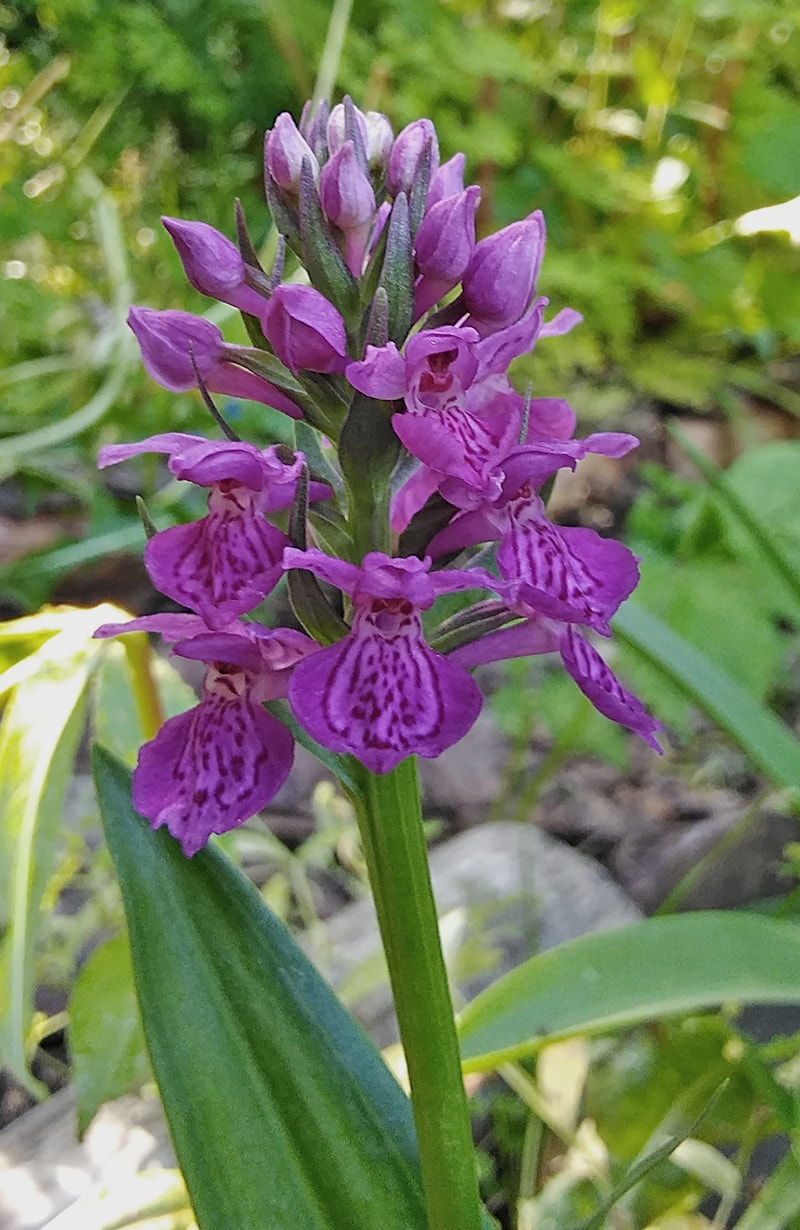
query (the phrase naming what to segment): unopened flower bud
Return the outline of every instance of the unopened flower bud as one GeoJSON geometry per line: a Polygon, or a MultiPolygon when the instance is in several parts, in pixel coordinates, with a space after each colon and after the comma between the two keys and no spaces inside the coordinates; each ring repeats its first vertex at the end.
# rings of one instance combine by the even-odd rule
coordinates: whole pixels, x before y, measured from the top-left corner
{"type": "Polygon", "coordinates": [[[416,267],[421,275],[415,289],[415,319],[421,315],[436,303],[462,279],[468,267],[475,245],[475,215],[480,198],[480,189],[475,185],[456,195],[447,197],[427,210],[416,237],[415,246],[416,267]]]}
{"type": "Polygon", "coordinates": [[[267,132],[265,138],[265,171],[269,178],[283,190],[295,196],[299,194],[300,176],[304,158],[309,158],[316,179],[319,174],[319,164],[310,146],[298,129],[292,117],[287,113],[282,113],[276,119],[273,129],[267,132]]]}
{"type": "MultiPolygon", "coordinates": [[[[349,138],[347,131],[346,110],[344,103],[339,103],[332,108],[327,123],[327,138],[329,154],[331,157],[338,153],[349,138]]],[[[355,120],[361,135],[363,146],[366,151],[368,133],[366,117],[360,109],[354,106],[352,108],[355,120]]]]}
{"type": "Polygon", "coordinates": [[[463,280],[464,302],[470,314],[469,323],[484,333],[495,332],[514,323],[524,315],[532,300],[545,246],[545,224],[541,211],[535,211],[522,221],[510,225],[479,242],[476,246],[463,280]]]}
{"type": "Polygon", "coordinates": [[[419,272],[426,277],[449,283],[451,287],[461,280],[467,269],[475,246],[475,215],[480,199],[480,189],[474,185],[456,195],[447,197],[427,210],[416,237],[416,261],[419,272]]]}
{"type": "Polygon", "coordinates": [[[376,206],[374,193],[369,180],[360,168],[352,143],[347,141],[322,169],[320,180],[320,198],[323,210],[330,221],[339,228],[346,231],[371,222],[376,206]]]}
{"type": "Polygon", "coordinates": [[[370,169],[374,171],[383,171],[388,162],[394,140],[394,135],[390,122],[384,114],[370,110],[365,116],[367,132],[366,149],[370,169]]]}
{"type": "Polygon", "coordinates": [[[347,264],[354,276],[359,276],[376,206],[374,193],[369,179],[361,168],[352,142],[346,141],[339,150],[323,167],[320,180],[320,197],[322,208],[330,222],[344,232],[347,264]]]}
{"type": "Polygon", "coordinates": [[[261,318],[264,332],[278,358],[295,374],[304,369],[316,372],[328,373],[343,371],[346,360],[346,334],[343,319],[335,307],[321,294],[310,286],[285,283],[276,289],[268,302],[261,318]]]}
{"type": "Polygon", "coordinates": [[[190,284],[202,294],[232,305],[252,315],[260,316],[265,300],[246,284],[246,268],[240,252],[236,245],[210,225],[162,216],[162,222],[174,243],[190,284]]]}
{"type": "Polygon", "coordinates": [[[464,191],[464,184],[465,154],[457,153],[446,162],[437,168],[432,175],[427,200],[427,209],[431,208],[440,201],[464,191]]]}
{"type": "Polygon", "coordinates": [[[220,328],[203,318],[181,311],[163,311],[133,306],[128,313],[128,323],[139,343],[144,366],[151,378],[173,393],[196,389],[198,373],[209,391],[252,400],[275,408],[295,418],[301,417],[301,411],[291,399],[265,379],[235,365],[239,347],[225,343],[220,328]]]}
{"type": "Polygon", "coordinates": [[[425,150],[430,147],[430,166],[431,176],[437,171],[439,160],[438,141],[433,123],[428,119],[420,119],[409,124],[399,133],[394,142],[389,159],[386,180],[386,187],[391,196],[396,196],[401,192],[410,193],[416,179],[425,150]]]}

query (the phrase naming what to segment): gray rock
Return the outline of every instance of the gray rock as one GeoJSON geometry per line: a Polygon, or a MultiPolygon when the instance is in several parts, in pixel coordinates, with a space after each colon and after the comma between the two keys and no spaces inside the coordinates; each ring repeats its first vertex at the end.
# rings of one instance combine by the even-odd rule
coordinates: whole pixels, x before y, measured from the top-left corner
{"type": "MultiPolygon", "coordinates": [[[[469,830],[432,851],[430,863],[445,952],[452,960],[454,979],[462,996],[469,998],[502,973],[539,951],[550,948],[584,933],[633,922],[642,917],[637,907],[596,862],[535,828],[506,822],[480,826],[469,830]],[[471,969],[469,954],[473,964],[490,968],[471,969]],[[469,956],[459,962],[458,952],[469,956]]],[[[315,954],[324,973],[339,990],[375,1041],[382,1047],[397,1038],[388,984],[380,979],[382,965],[376,920],[371,898],[344,908],[327,923],[324,952],[315,954]]]]}

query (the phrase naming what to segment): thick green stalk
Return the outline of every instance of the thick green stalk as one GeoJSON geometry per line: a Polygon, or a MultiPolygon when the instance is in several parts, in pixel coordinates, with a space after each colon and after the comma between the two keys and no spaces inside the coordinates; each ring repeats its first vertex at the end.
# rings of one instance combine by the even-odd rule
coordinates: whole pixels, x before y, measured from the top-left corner
{"type": "Polygon", "coordinates": [[[422,1167],[430,1230],[480,1230],[482,1220],[469,1118],[452,1007],[439,936],[422,823],[416,762],[412,757],[386,775],[375,775],[358,766],[359,793],[354,799],[380,926],[408,1072],[422,1167]]]}

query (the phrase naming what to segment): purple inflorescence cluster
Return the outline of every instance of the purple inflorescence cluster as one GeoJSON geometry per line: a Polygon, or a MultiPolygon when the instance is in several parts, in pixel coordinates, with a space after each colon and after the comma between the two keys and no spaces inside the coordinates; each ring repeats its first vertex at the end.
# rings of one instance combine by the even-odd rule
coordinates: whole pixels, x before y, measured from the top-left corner
{"type": "Polygon", "coordinates": [[[132,308],[129,318],[149,374],[170,391],[199,387],[211,410],[210,391],[257,401],[297,420],[298,451],[240,441],[226,425],[223,441],[171,432],[101,450],[101,467],[147,452],[164,453],[173,476],[207,489],[207,516],[155,533],[146,546],[145,563],[156,588],[192,613],[156,615],[98,629],[99,637],[142,629],[160,632],[178,655],[207,664],[202,700],[193,710],[169,720],[141,752],[134,776],[134,803],[153,826],[166,825],[188,855],[261,809],[280,788],[292,767],[293,736],[263,702],[286,698],[301,729],[330,752],[354,755],[372,772],[385,773],[410,754],[435,757],[470,730],[482,700],[468,669],[501,658],[557,651],[571,677],[601,713],[638,733],[656,750],[659,725],[620,683],[582,629],[607,638],[613,614],[638,583],[637,561],[626,547],[589,529],[558,527],[547,518],[542,487],[589,452],[620,458],[638,443],[622,432],[574,439],[575,415],[562,399],[522,397],[507,378],[509,363],[547,337],[565,333],[581,318],[568,308],[546,322],[547,300],[536,295],[546,230],[539,210],[477,243],[474,223],[481,190],[463,184],[464,156],[441,163],[432,121],[417,120],[395,136],[385,115],[361,112],[348,99],[335,107],[306,108],[299,128],[287,113],[278,117],[265,142],[265,191],[279,238],[273,269],[262,269],[237,205],[237,245],[205,223],[163,219],[194,288],[241,311],[251,345],[228,345],[216,325],[185,312],[132,308]],[[267,627],[252,614],[286,574],[295,612],[306,631],[267,627]],[[439,626],[421,620],[442,594],[477,591],[439,626]],[[290,508],[289,533],[269,518],[290,508]],[[297,257],[286,281],[287,253],[297,257]]]}

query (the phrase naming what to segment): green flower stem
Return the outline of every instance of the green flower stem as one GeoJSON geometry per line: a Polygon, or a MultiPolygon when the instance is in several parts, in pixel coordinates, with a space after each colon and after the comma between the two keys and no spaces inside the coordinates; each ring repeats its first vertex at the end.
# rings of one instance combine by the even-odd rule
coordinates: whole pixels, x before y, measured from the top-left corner
{"type": "Polygon", "coordinates": [[[354,799],[394,996],[394,1002],[409,1075],[430,1230],[480,1230],[482,1218],[466,1095],[464,1090],[454,1018],[440,940],[423,829],[415,758],[409,758],[388,774],[378,776],[356,766],[359,789],[354,799]]]}

